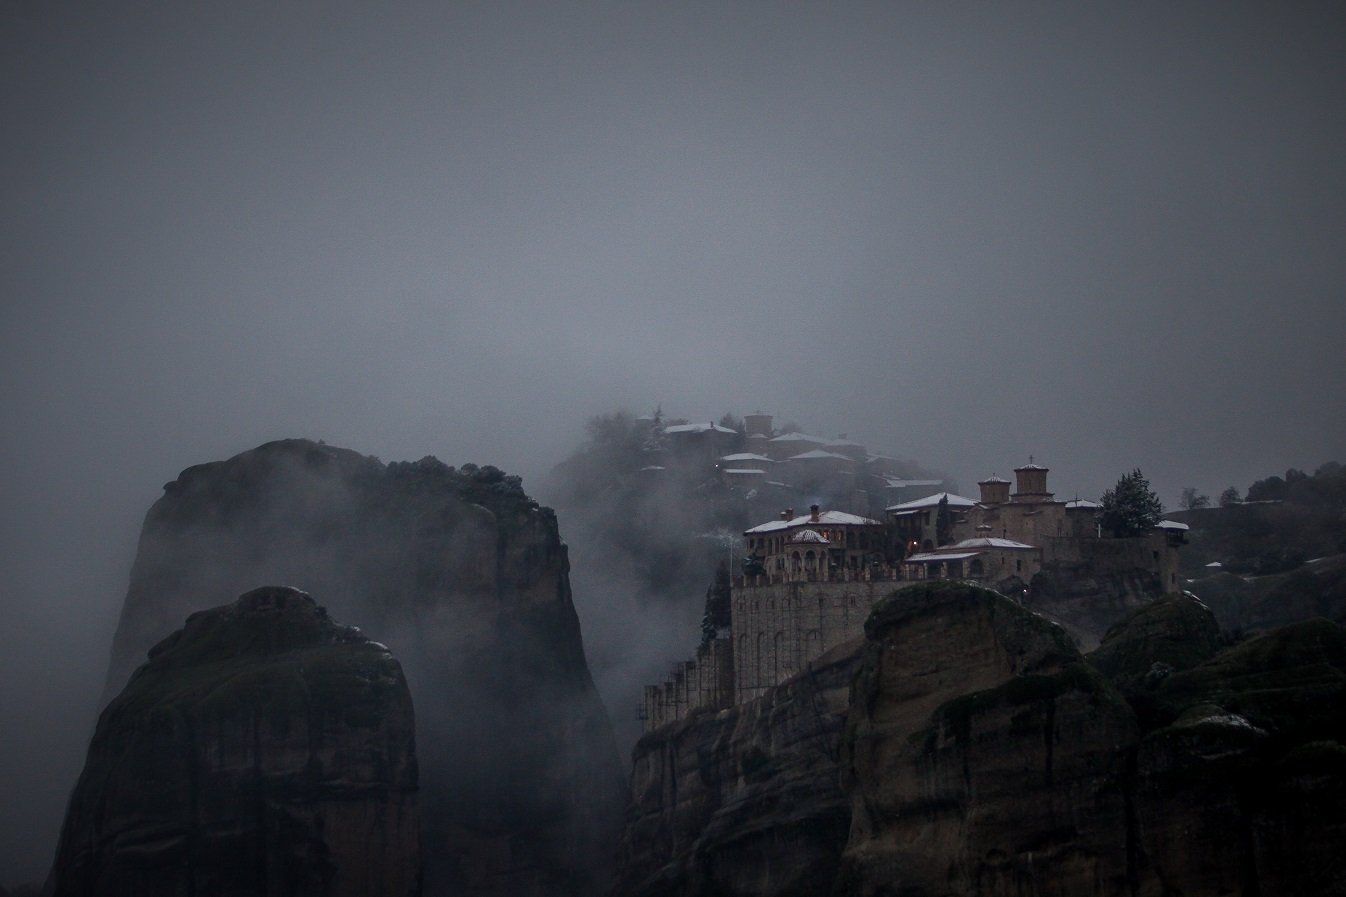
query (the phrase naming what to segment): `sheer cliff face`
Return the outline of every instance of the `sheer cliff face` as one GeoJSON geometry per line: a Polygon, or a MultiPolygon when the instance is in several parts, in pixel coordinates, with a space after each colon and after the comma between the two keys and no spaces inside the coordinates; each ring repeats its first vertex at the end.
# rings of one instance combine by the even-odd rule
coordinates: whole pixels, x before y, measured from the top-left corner
{"type": "Polygon", "coordinates": [[[622,897],[806,897],[829,893],[849,826],[850,806],[839,786],[836,763],[850,680],[858,664],[860,643],[854,642],[836,648],[800,675],[756,701],[721,712],[705,711],[645,735],[634,749],[630,809],[619,852],[620,879],[612,894],[622,897]]]}
{"type": "Polygon", "coordinates": [[[853,693],[842,758],[842,783],[852,798],[853,820],[836,895],[995,895],[1026,892],[1103,897],[1178,894],[1341,894],[1346,887],[1346,861],[1339,850],[1346,833],[1346,632],[1324,619],[1294,624],[1223,650],[1211,611],[1190,596],[1172,595],[1135,611],[1110,630],[1095,655],[1081,659],[1050,624],[993,594],[952,584],[942,588],[900,593],[875,610],[866,629],[869,641],[853,693]]]}
{"type": "Polygon", "coordinates": [[[903,590],[876,608],[867,625],[868,646],[855,684],[842,761],[843,784],[852,799],[853,820],[838,890],[847,895],[1016,893],[1036,882],[1051,882],[1048,894],[1126,894],[1128,875],[1126,850],[1127,808],[1123,787],[1126,754],[1139,737],[1134,716],[1120,695],[1086,664],[1059,627],[990,592],[949,582],[903,590]]]}
{"type": "Polygon", "coordinates": [[[899,590],[877,605],[866,626],[866,641],[851,657],[827,658],[753,702],[717,714],[703,713],[648,733],[637,746],[617,895],[693,897],[752,894],[762,897],[826,893],[839,897],[996,897],[1026,893],[1097,897],[1239,894],[1341,895],[1346,890],[1346,630],[1326,620],[1302,621],[1226,648],[1211,611],[1190,596],[1172,595],[1132,612],[1109,631],[1095,655],[1082,657],[1058,626],[989,591],[954,583],[930,583],[899,590]]]}
{"type": "Polygon", "coordinates": [[[183,627],[159,644],[100,718],[83,773],[71,799],[49,887],[54,897],[134,894],[147,896],[208,893],[222,897],[269,894],[354,897],[419,894],[420,865],[413,713],[401,667],[386,648],[332,622],[308,595],[291,588],[262,588],[245,595],[232,604],[192,615],[183,627]]]}
{"type": "Polygon", "coordinates": [[[426,859],[426,894],[581,895],[601,887],[611,867],[610,853],[622,804],[620,769],[609,724],[589,678],[569,589],[567,557],[552,513],[526,497],[516,479],[489,467],[454,470],[433,459],[387,465],[352,452],[298,439],[265,445],[230,459],[185,470],[148,512],[113,651],[109,689],[117,689],[145,651],[186,614],[265,583],[289,583],[321,596],[333,613],[393,648],[402,660],[417,704],[426,859]]]}

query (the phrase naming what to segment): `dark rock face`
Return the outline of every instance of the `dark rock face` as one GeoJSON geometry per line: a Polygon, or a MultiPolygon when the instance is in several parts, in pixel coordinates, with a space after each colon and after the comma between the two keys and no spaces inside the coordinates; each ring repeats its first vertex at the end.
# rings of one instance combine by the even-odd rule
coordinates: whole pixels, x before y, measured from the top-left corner
{"type": "Polygon", "coordinates": [[[598,891],[607,883],[622,804],[621,774],[609,723],[589,677],[569,587],[568,562],[553,513],[525,496],[517,479],[490,467],[453,469],[433,459],[388,465],[350,451],[301,440],[287,440],[184,471],[147,514],[115,643],[109,686],[115,690],[139,656],[181,616],[267,582],[289,583],[321,596],[334,613],[396,649],[418,707],[426,894],[575,896],[598,891]]]}
{"type": "Polygon", "coordinates": [[[869,641],[855,682],[842,759],[842,783],[852,799],[853,821],[837,892],[850,895],[1026,894],[1048,882],[1041,894],[1127,894],[1125,758],[1138,738],[1135,720],[1122,698],[1081,659],[1062,629],[992,592],[956,584],[938,583],[904,589],[877,606],[865,628],[869,641]]]}
{"type": "Polygon", "coordinates": [[[835,650],[755,702],[719,712],[705,712],[650,733],[639,741],[633,753],[632,802],[620,852],[620,879],[614,897],[757,897],[761,895],[804,897],[827,893],[834,878],[849,824],[850,808],[837,780],[836,762],[850,679],[859,660],[858,642],[835,650]]]}
{"type": "Polygon", "coordinates": [[[1202,665],[1167,677],[1156,691],[1158,727],[1146,734],[1138,749],[1135,803],[1139,841],[1165,893],[1341,895],[1346,889],[1346,735],[1346,631],[1324,620],[1313,620],[1286,626],[1225,650],[1202,665]]]}
{"type": "MultiPolygon", "coordinates": [[[[1150,603],[1166,592],[1160,576],[1153,571],[1135,568],[1117,569],[1094,563],[1051,564],[1034,577],[1024,603],[1027,608],[1060,623],[1085,652],[1095,648],[1110,627],[1127,614],[1150,603]]],[[[1101,540],[1104,547],[1112,542],[1130,540],[1101,540]]]]}
{"type": "Polygon", "coordinates": [[[1085,895],[1346,894],[1346,858],[1341,857],[1346,809],[1346,631],[1324,620],[1295,624],[1211,655],[1219,641],[1209,611],[1193,599],[1176,595],[1132,615],[1113,629],[1095,657],[1132,698],[1132,706],[1062,642],[1054,643],[1050,626],[991,594],[958,585],[936,591],[900,591],[874,612],[866,632],[871,640],[855,685],[843,756],[843,783],[853,799],[854,818],[836,894],[987,895],[1026,893],[1085,895]]]}
{"type": "Polygon", "coordinates": [[[419,894],[420,867],[414,722],[410,695],[400,666],[386,648],[332,622],[307,594],[288,588],[259,588],[232,604],[198,613],[150,652],[150,659],[102,713],[83,772],[71,800],[48,889],[55,897],[115,895],[310,895],[328,897],[419,894]]]}
{"type": "Polygon", "coordinates": [[[1209,609],[1190,596],[1173,595],[1133,612],[1113,627],[1093,656],[1083,659],[1061,628],[994,593],[956,583],[929,583],[900,590],[877,605],[867,624],[864,649],[784,683],[756,702],[716,714],[703,713],[650,733],[636,746],[632,809],[623,843],[619,895],[802,894],[932,897],[1038,894],[1065,897],[1155,897],[1247,894],[1346,895],[1346,656],[1346,630],[1326,620],[1298,623],[1226,648],[1209,609]],[[848,701],[840,697],[841,679],[852,680],[848,701]]]}
{"type": "Polygon", "coordinates": [[[1222,629],[1227,632],[1256,633],[1319,616],[1346,625],[1346,554],[1313,560],[1290,572],[1258,576],[1241,576],[1226,572],[1208,576],[1191,583],[1189,587],[1212,609],[1222,629]]]}
{"type": "Polygon", "coordinates": [[[1208,659],[1221,648],[1223,642],[1214,613],[1193,595],[1174,593],[1130,613],[1108,631],[1098,649],[1088,656],[1089,662],[1130,699],[1154,691],[1168,674],[1189,669],[1208,659]]]}

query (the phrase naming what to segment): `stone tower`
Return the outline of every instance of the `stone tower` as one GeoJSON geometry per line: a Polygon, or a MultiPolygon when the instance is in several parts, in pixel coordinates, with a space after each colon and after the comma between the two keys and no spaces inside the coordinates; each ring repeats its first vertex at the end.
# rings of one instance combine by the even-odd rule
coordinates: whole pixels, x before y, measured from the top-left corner
{"type": "Polygon", "coordinates": [[[1011,499],[1016,502],[1043,502],[1053,500],[1053,495],[1047,489],[1047,476],[1049,469],[1031,462],[1015,469],[1017,489],[1011,499]]]}
{"type": "Polygon", "coordinates": [[[978,483],[980,490],[980,502],[984,505],[997,505],[1009,502],[1010,498],[1010,481],[993,475],[978,483]]]}

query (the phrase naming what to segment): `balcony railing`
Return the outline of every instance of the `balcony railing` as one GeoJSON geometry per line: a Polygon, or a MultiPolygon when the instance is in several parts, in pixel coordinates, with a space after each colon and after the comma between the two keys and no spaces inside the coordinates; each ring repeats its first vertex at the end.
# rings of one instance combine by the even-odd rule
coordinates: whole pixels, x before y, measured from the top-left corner
{"type": "Polygon", "coordinates": [[[732,580],[733,588],[750,588],[792,583],[854,583],[902,581],[911,578],[900,568],[883,565],[870,565],[862,568],[839,567],[822,570],[779,571],[757,576],[735,576],[732,580]]]}

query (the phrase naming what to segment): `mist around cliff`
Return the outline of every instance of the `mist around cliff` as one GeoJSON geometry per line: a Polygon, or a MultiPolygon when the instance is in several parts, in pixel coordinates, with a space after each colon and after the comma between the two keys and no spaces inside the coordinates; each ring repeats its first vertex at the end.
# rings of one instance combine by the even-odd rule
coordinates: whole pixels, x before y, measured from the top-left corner
{"type": "MultiPolygon", "coordinates": [[[[854,490],[839,499],[823,489],[811,492],[774,482],[778,477],[763,477],[761,484],[741,485],[726,481],[718,455],[749,450],[743,421],[731,411],[698,422],[716,421],[728,431],[716,451],[677,443],[665,428],[690,422],[658,404],[641,414],[622,407],[587,418],[584,439],[540,480],[539,495],[556,508],[571,552],[572,578],[592,672],[607,703],[625,758],[642,730],[636,709],[643,706],[643,687],[665,681],[675,665],[692,657],[700,640],[706,594],[719,568],[737,572],[744,552],[742,531],[776,517],[788,506],[803,512],[814,501],[831,508],[870,513],[867,507],[853,507],[854,490]]],[[[948,475],[911,461],[893,461],[893,475],[947,480],[948,475]]],[[[782,417],[780,430],[800,431],[799,422],[782,417]]],[[[874,488],[876,483],[856,482],[857,489],[874,488]]]]}
{"type": "Polygon", "coordinates": [[[432,457],[388,464],[351,450],[297,439],[271,442],[225,460],[187,468],[148,512],[114,644],[108,696],[115,695],[147,650],[193,613],[265,584],[292,585],[310,594],[339,621],[388,646],[405,670],[416,717],[426,895],[539,888],[550,894],[601,891],[621,810],[620,766],[608,721],[589,676],[554,516],[524,492],[519,478],[490,465],[452,467],[432,457]],[[493,872],[475,855],[482,850],[508,852],[511,861],[493,872]]]}
{"type": "MultiPolygon", "coordinates": [[[[840,8],[783,4],[402,4],[396,9],[264,4],[140,5],[16,1],[0,10],[0,193],[0,699],[0,883],[40,878],[90,732],[144,510],[179,469],[294,434],[382,456],[493,464],[533,485],[583,441],[589,416],[663,401],[691,416],[754,409],[802,416],[823,433],[851,431],[970,483],[1036,455],[1066,496],[1094,497],[1139,465],[1168,504],[1188,485],[1207,493],[1346,456],[1346,383],[1340,372],[1346,220],[1346,12],[1339,3],[966,5],[863,2],[840,8]]],[[[584,626],[621,638],[624,603],[593,604],[584,626]]],[[[650,612],[642,640],[685,625],[650,612]]],[[[575,566],[598,562],[576,539],[575,566]]]]}

